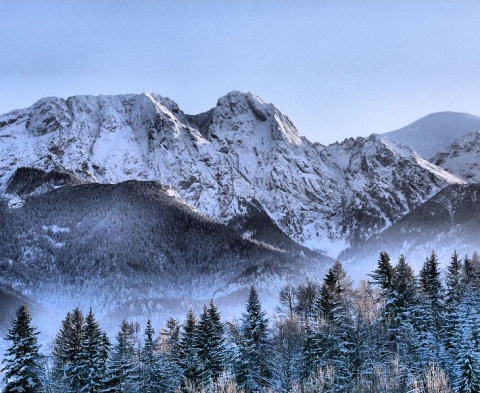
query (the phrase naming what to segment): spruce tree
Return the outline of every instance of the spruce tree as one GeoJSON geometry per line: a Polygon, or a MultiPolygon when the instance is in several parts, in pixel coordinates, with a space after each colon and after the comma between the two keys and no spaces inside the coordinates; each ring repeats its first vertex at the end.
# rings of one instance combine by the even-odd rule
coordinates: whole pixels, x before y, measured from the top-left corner
{"type": "Polygon", "coordinates": [[[440,334],[441,326],[441,315],[443,311],[443,288],[440,276],[441,275],[439,267],[439,263],[435,252],[432,252],[431,256],[427,258],[420,272],[420,279],[422,292],[429,307],[433,317],[435,332],[440,334]]]}
{"type": "Polygon", "coordinates": [[[108,343],[96,320],[91,307],[86,317],[83,329],[81,347],[79,355],[78,370],[82,386],[80,390],[83,392],[92,393],[102,392],[104,385],[105,371],[106,367],[105,362],[105,351],[109,350],[105,347],[108,343]]]}
{"type": "Polygon", "coordinates": [[[12,342],[11,346],[7,350],[3,362],[4,366],[2,370],[5,374],[4,378],[6,383],[4,393],[35,393],[40,391],[41,383],[41,371],[39,350],[40,346],[37,341],[38,332],[35,327],[31,326],[31,322],[32,318],[27,306],[24,304],[18,310],[15,318],[10,329],[9,329],[5,339],[12,342]]]}
{"type": "Polygon", "coordinates": [[[478,342],[479,330],[479,317],[477,309],[478,303],[476,299],[474,291],[468,286],[467,290],[461,304],[457,307],[458,319],[458,324],[455,328],[452,347],[449,354],[455,359],[453,374],[454,385],[457,392],[480,392],[480,365],[479,361],[480,355],[480,350],[478,342]]]}
{"type": "Polygon", "coordinates": [[[82,343],[83,328],[84,318],[82,312],[77,308],[71,312],[67,313],[66,317],[62,322],[61,328],[54,340],[52,352],[53,360],[53,385],[58,392],[78,392],[82,387],[80,379],[79,362],[82,343]]]}
{"type": "Polygon", "coordinates": [[[52,348],[53,366],[52,374],[53,384],[55,391],[69,392],[69,387],[66,372],[70,360],[68,354],[68,340],[72,333],[72,316],[70,312],[68,312],[65,318],[62,322],[62,325],[53,342],[52,348]]]}
{"type": "Polygon", "coordinates": [[[446,284],[446,304],[451,307],[458,305],[462,299],[464,290],[464,286],[463,273],[464,267],[461,260],[458,256],[457,252],[455,250],[452,255],[450,263],[447,267],[446,284]]]}
{"type": "Polygon", "coordinates": [[[405,344],[408,343],[410,338],[404,336],[404,330],[411,331],[411,313],[416,303],[418,289],[417,280],[411,267],[407,262],[405,256],[401,255],[396,266],[395,265],[392,285],[393,289],[390,293],[387,299],[388,308],[390,313],[391,321],[389,328],[391,336],[394,341],[392,350],[398,355],[407,357],[412,355],[405,344]]]}
{"type": "Polygon", "coordinates": [[[473,267],[471,261],[471,260],[468,256],[466,254],[463,260],[463,275],[462,277],[465,284],[474,287],[473,282],[473,267]]]}
{"type": "Polygon", "coordinates": [[[154,338],[155,332],[149,319],[144,332],[144,346],[140,356],[141,368],[140,379],[138,389],[140,392],[151,393],[157,393],[162,392],[160,369],[158,355],[154,338]]]}
{"type": "Polygon", "coordinates": [[[377,262],[377,269],[370,275],[372,278],[372,283],[378,285],[381,290],[382,296],[381,300],[383,313],[383,317],[380,325],[384,330],[383,335],[386,335],[385,344],[383,352],[388,352],[392,351],[395,344],[395,338],[394,325],[395,313],[393,304],[394,292],[393,283],[395,274],[395,270],[390,261],[390,257],[386,252],[382,251],[377,262]]]}
{"type": "Polygon", "coordinates": [[[376,270],[370,275],[373,283],[379,285],[382,290],[385,294],[392,290],[393,286],[394,269],[390,261],[390,256],[386,252],[382,251],[379,257],[376,270]]]}
{"type": "Polygon", "coordinates": [[[207,385],[216,381],[224,369],[225,358],[224,328],[220,319],[220,315],[212,299],[208,308],[205,305],[198,324],[196,338],[196,346],[200,369],[200,375],[202,384],[207,385]]]}
{"type": "Polygon", "coordinates": [[[179,356],[180,366],[185,384],[196,386],[200,383],[200,377],[201,369],[198,358],[198,350],[196,341],[197,337],[197,321],[192,308],[188,312],[185,323],[183,325],[179,341],[179,356]]]}
{"type": "Polygon", "coordinates": [[[173,391],[181,383],[182,377],[182,371],[180,366],[179,351],[180,344],[179,343],[179,337],[180,327],[178,321],[173,318],[168,318],[166,325],[166,329],[162,330],[160,341],[160,347],[162,351],[161,356],[161,372],[163,381],[164,391],[173,391]]]}
{"type": "MultiPolygon", "coordinates": [[[[459,310],[464,296],[470,285],[465,283],[463,276],[464,267],[455,250],[452,256],[450,263],[447,267],[446,283],[445,306],[444,338],[445,346],[445,350],[451,354],[455,350],[455,333],[460,322],[459,310]]],[[[451,358],[446,359],[446,365],[447,371],[452,372],[453,364],[451,358]]]]}
{"type": "Polygon", "coordinates": [[[137,365],[136,350],[135,346],[136,342],[133,325],[124,320],[120,324],[120,330],[117,335],[115,345],[107,366],[105,382],[105,392],[131,392],[138,382],[139,372],[137,365]]]}
{"type": "Polygon", "coordinates": [[[328,321],[333,321],[333,313],[338,304],[337,282],[337,278],[334,272],[330,268],[323,281],[315,308],[317,315],[322,317],[328,321]]]}
{"type": "Polygon", "coordinates": [[[250,290],[249,296],[246,307],[246,312],[242,316],[237,345],[239,351],[239,355],[235,364],[235,370],[237,382],[249,392],[257,392],[270,385],[272,376],[271,365],[271,342],[268,330],[268,320],[262,310],[256,289],[252,286],[250,290]]]}
{"type": "Polygon", "coordinates": [[[471,349],[469,349],[463,353],[457,364],[457,379],[455,382],[455,391],[461,393],[480,393],[480,372],[478,359],[478,355],[474,355],[471,349]]]}
{"type": "Polygon", "coordinates": [[[394,316],[402,318],[415,303],[418,289],[417,280],[413,271],[413,270],[406,260],[405,256],[402,254],[399,258],[398,262],[394,269],[393,282],[392,284],[393,292],[389,300],[391,301],[394,314],[394,316]]]}

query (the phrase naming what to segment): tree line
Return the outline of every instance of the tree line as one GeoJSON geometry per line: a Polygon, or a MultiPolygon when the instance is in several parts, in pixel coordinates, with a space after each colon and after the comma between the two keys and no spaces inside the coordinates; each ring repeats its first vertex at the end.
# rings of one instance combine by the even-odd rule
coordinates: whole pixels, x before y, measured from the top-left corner
{"type": "Polygon", "coordinates": [[[337,261],[329,270],[321,282],[309,281],[297,286],[287,285],[280,290],[277,312],[271,319],[267,318],[255,288],[251,286],[244,313],[236,320],[224,324],[213,299],[197,317],[191,309],[182,323],[170,317],[158,336],[149,320],[143,330],[138,325],[123,320],[113,343],[100,327],[92,310],[85,315],[77,307],[66,315],[47,355],[41,355],[37,339],[38,333],[26,304],[20,307],[6,337],[10,344],[3,360],[3,392],[60,392],[64,393],[95,392],[173,392],[381,392],[385,393],[416,392],[480,392],[480,259],[476,253],[461,259],[455,251],[443,273],[434,251],[426,260],[417,276],[402,254],[394,265],[389,255],[381,251],[375,270],[355,288],[341,263],[337,261]]]}

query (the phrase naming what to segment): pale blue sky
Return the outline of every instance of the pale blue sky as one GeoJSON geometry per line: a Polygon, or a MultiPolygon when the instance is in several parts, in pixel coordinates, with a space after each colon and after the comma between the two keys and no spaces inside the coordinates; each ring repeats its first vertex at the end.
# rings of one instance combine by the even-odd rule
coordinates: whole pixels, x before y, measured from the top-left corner
{"type": "Polygon", "coordinates": [[[152,92],[173,98],[186,113],[198,113],[215,106],[217,98],[232,90],[252,91],[284,112],[310,140],[327,144],[336,140],[399,128],[431,112],[449,110],[480,114],[480,2],[476,1],[219,1],[0,1],[0,113],[30,105],[43,96],[68,96],[78,94],[112,94],[152,92]]]}

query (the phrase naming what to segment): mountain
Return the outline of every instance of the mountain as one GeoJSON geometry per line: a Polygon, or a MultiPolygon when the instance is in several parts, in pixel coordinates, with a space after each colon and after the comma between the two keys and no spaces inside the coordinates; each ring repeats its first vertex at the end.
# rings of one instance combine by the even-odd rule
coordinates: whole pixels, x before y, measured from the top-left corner
{"type": "Polygon", "coordinates": [[[425,259],[434,250],[439,257],[441,264],[445,267],[455,249],[462,257],[467,254],[471,256],[475,250],[480,250],[480,240],[478,236],[480,225],[480,184],[469,184],[465,185],[452,185],[445,188],[426,202],[414,209],[383,232],[360,245],[344,251],[339,257],[347,262],[354,268],[364,271],[370,271],[375,265],[378,258],[379,251],[384,250],[391,254],[394,260],[401,254],[405,255],[410,263],[419,271],[425,259]]]}
{"type": "MultiPolygon", "coordinates": [[[[470,252],[479,244],[474,236],[480,223],[475,217],[477,189],[460,178],[473,181],[476,167],[469,167],[470,178],[454,164],[460,155],[472,163],[476,156],[476,135],[469,134],[452,146],[434,163],[425,160],[416,150],[381,134],[349,139],[327,146],[306,140],[283,112],[254,94],[234,91],[218,99],[216,107],[197,115],[185,114],[173,100],[153,94],[43,98],[29,108],[16,110],[0,117],[0,297],[10,304],[6,316],[20,301],[33,299],[49,320],[59,320],[69,308],[93,306],[100,317],[117,325],[119,317],[148,317],[161,322],[170,315],[181,318],[190,306],[199,308],[213,296],[226,315],[238,313],[238,298],[243,298],[251,284],[258,286],[268,310],[274,310],[279,287],[289,282],[320,278],[336,256],[359,267],[361,277],[375,264],[379,249],[421,260],[434,248],[450,254],[455,246],[461,252],[470,252]]],[[[419,121],[431,134],[441,122],[436,114],[419,121]]],[[[445,114],[447,127],[456,115],[445,114]]]]}
{"type": "Polygon", "coordinates": [[[345,183],[343,187],[342,204],[339,208],[341,233],[345,234],[351,245],[363,242],[375,234],[379,233],[431,197],[448,184],[454,184],[463,183],[459,179],[440,168],[423,159],[412,149],[378,135],[372,135],[367,138],[350,138],[339,144],[333,144],[321,150],[322,160],[330,167],[336,169],[339,173],[344,175],[345,183]]]}
{"type": "Polygon", "coordinates": [[[440,112],[428,115],[400,129],[382,134],[390,139],[397,141],[412,148],[423,157],[429,160],[444,149],[458,138],[471,131],[480,130],[480,117],[466,113],[448,112],[440,112]]]}
{"type": "Polygon", "coordinates": [[[463,135],[435,156],[432,160],[436,165],[440,166],[449,172],[470,183],[480,183],[480,131],[474,131],[463,135]]]}
{"type": "Polygon", "coordinates": [[[212,298],[229,299],[230,306],[235,305],[237,291],[247,291],[251,283],[258,283],[259,290],[272,291],[284,282],[301,280],[316,271],[322,271],[331,262],[328,258],[297,245],[285,236],[258,206],[245,206],[246,210],[254,208],[264,231],[272,233],[270,237],[257,233],[251,226],[249,239],[234,228],[217,222],[199,213],[186,204],[174,190],[152,181],[127,181],[116,184],[94,184],[66,185],[50,191],[25,197],[21,206],[12,209],[0,203],[0,217],[4,224],[0,229],[0,239],[3,251],[0,257],[1,285],[13,284],[15,291],[35,299],[40,305],[64,312],[75,306],[86,308],[92,305],[101,316],[115,315],[133,304],[150,315],[171,311],[177,315],[187,311],[188,306],[212,298]],[[172,299],[178,299],[177,310],[170,310],[172,299]],[[279,239],[283,241],[284,248],[279,248],[279,239]]]}
{"type": "Polygon", "coordinates": [[[258,204],[283,232],[294,241],[313,248],[329,250],[334,254],[350,244],[363,240],[382,230],[446,186],[461,181],[419,157],[411,150],[380,136],[352,139],[329,146],[313,144],[301,136],[290,120],[272,104],[266,103],[253,93],[231,92],[218,100],[216,107],[200,115],[187,115],[170,99],[153,94],[113,96],[77,96],[66,99],[45,98],[26,109],[14,111],[0,117],[0,191],[9,192],[8,183],[19,167],[34,168],[49,172],[68,174],[74,182],[117,183],[129,180],[156,180],[176,190],[184,201],[203,214],[224,224],[236,221],[237,216],[245,216],[245,200],[251,205],[258,204]]]}

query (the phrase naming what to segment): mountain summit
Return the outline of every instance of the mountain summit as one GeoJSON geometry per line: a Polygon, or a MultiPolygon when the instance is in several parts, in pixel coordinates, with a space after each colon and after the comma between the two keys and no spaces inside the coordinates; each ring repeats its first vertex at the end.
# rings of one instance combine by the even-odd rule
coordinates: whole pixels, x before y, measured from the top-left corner
{"type": "Polygon", "coordinates": [[[412,150],[378,136],[350,139],[327,147],[312,143],[302,137],[286,115],[254,94],[234,91],[219,99],[215,108],[199,115],[186,115],[172,99],[153,94],[106,96],[76,96],[65,99],[45,98],[26,109],[13,111],[0,117],[0,188],[5,190],[8,181],[19,167],[31,167],[46,171],[68,173],[84,182],[117,183],[129,180],[155,180],[175,189],[186,202],[203,214],[225,223],[245,213],[244,201],[257,201],[282,230],[294,240],[314,248],[326,249],[337,243],[342,249],[349,243],[362,240],[384,229],[447,185],[461,181],[415,154],[412,150]]]}
{"type": "Polygon", "coordinates": [[[463,135],[471,131],[480,130],[480,117],[466,113],[450,112],[438,112],[426,116],[400,129],[382,134],[389,138],[411,147],[423,157],[430,160],[437,154],[443,151],[449,145],[463,135]]]}

